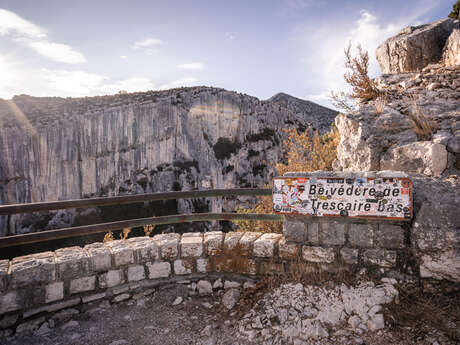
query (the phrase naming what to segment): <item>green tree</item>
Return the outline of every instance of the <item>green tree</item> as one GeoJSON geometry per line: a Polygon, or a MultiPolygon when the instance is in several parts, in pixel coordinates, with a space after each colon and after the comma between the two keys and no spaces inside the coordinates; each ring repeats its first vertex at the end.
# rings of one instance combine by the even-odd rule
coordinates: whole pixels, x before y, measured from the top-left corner
{"type": "Polygon", "coordinates": [[[460,9],[460,0],[456,0],[458,1],[453,5],[453,9],[452,10],[448,16],[449,17],[455,20],[455,19],[459,19],[460,9]]]}

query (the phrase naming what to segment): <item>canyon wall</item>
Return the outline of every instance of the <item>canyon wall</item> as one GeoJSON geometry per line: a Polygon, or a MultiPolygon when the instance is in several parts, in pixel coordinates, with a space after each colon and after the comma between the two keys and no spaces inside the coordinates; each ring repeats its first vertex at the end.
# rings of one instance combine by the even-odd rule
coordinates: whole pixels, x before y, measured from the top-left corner
{"type": "MultiPolygon", "coordinates": [[[[275,173],[273,167],[282,157],[283,128],[305,128],[310,125],[323,132],[329,128],[337,113],[324,107],[283,94],[277,95],[265,102],[250,96],[215,88],[196,87],[162,91],[87,98],[39,98],[19,95],[10,100],[0,100],[0,204],[9,204],[165,191],[239,187],[263,187],[275,173]]],[[[187,200],[88,210],[82,211],[70,210],[47,214],[17,215],[0,218],[0,236],[52,228],[144,216],[205,211],[216,212],[233,209],[233,205],[217,199],[209,200],[187,200]]]]}

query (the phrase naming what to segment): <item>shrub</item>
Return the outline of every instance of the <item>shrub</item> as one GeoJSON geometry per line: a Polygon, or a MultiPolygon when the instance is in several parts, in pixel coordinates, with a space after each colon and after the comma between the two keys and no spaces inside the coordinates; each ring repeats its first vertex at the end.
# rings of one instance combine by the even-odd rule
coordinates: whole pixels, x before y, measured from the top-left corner
{"type": "MultiPolygon", "coordinates": [[[[284,150],[286,155],[287,163],[277,163],[276,168],[279,175],[283,174],[290,171],[301,171],[306,172],[320,170],[332,170],[332,164],[336,157],[338,144],[340,139],[339,133],[336,127],[332,124],[331,131],[321,136],[315,131],[308,129],[304,132],[300,133],[295,129],[285,130],[288,134],[288,139],[283,142],[284,150]]],[[[282,223],[274,222],[243,220],[237,220],[233,222],[239,227],[239,231],[249,231],[282,233],[282,223]]],[[[273,205],[271,197],[259,197],[257,205],[253,208],[236,208],[236,212],[245,214],[250,213],[273,213],[273,205]]],[[[271,188],[273,186],[266,186],[271,188]]]]}
{"type": "Polygon", "coordinates": [[[413,98],[413,110],[408,113],[412,121],[412,125],[415,132],[418,140],[422,141],[426,141],[431,140],[433,135],[437,130],[438,126],[436,122],[428,118],[421,110],[417,103],[415,98],[413,98]]]}
{"type": "Polygon", "coordinates": [[[345,50],[345,66],[348,70],[344,75],[345,80],[352,88],[351,98],[356,99],[360,102],[364,103],[378,98],[383,96],[383,92],[378,89],[372,79],[368,75],[368,71],[369,59],[368,52],[362,49],[361,45],[357,45],[358,56],[354,57],[351,56],[351,42],[345,50]]]}
{"type": "Polygon", "coordinates": [[[455,20],[460,18],[460,0],[456,0],[458,1],[453,5],[453,9],[452,10],[448,16],[448,17],[453,19],[455,20]]]}

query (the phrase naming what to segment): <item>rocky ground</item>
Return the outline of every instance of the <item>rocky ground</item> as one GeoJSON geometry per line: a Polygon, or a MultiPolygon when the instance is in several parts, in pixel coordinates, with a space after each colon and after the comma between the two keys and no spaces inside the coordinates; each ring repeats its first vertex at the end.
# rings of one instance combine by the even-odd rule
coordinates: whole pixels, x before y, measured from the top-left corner
{"type": "MultiPolygon", "coordinates": [[[[4,333],[0,340],[0,344],[19,345],[30,344],[39,345],[52,344],[80,345],[177,344],[242,344],[401,344],[455,344],[455,335],[450,337],[442,330],[423,320],[415,326],[397,325],[400,316],[396,315],[399,307],[404,308],[400,301],[400,295],[393,279],[384,279],[381,283],[361,282],[354,286],[338,285],[331,283],[319,287],[297,283],[285,283],[269,290],[245,289],[240,293],[239,288],[227,282],[227,289],[219,289],[211,295],[190,294],[190,286],[178,284],[149,290],[130,299],[111,304],[107,301],[101,301],[88,305],[84,310],[68,309],[56,313],[54,317],[40,326],[29,325],[14,335],[4,333]]],[[[458,316],[451,315],[450,327],[455,331],[459,324],[458,316]]]]}

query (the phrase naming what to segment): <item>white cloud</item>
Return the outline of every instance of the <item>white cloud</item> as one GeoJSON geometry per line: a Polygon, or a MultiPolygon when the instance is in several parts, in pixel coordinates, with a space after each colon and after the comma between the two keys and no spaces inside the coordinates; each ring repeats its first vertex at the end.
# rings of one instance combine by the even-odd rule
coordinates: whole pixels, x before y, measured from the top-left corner
{"type": "Polygon", "coordinates": [[[162,40],[158,39],[150,38],[145,38],[147,39],[140,40],[135,42],[133,46],[134,49],[149,48],[153,47],[154,46],[162,45],[164,43],[162,40]]]}
{"type": "Polygon", "coordinates": [[[67,63],[74,64],[86,62],[84,55],[74,50],[69,45],[51,42],[43,40],[41,41],[29,42],[28,45],[42,55],[49,58],[54,61],[67,63]]]}
{"type": "Polygon", "coordinates": [[[100,86],[103,81],[107,79],[106,77],[96,74],[83,71],[53,70],[45,69],[41,69],[40,76],[46,89],[51,95],[70,96],[83,96],[91,94],[97,94],[100,86]]]}
{"type": "Polygon", "coordinates": [[[122,59],[126,59],[129,57],[125,55],[121,55],[120,58],[122,59]]]}
{"type": "Polygon", "coordinates": [[[185,86],[193,86],[198,80],[197,78],[191,77],[187,77],[189,78],[184,78],[177,80],[169,82],[159,87],[160,90],[170,89],[173,88],[177,88],[185,86]]]}
{"type": "Polygon", "coordinates": [[[9,37],[14,41],[18,43],[26,44],[40,54],[54,61],[72,64],[87,62],[83,54],[74,50],[71,46],[64,44],[52,42],[46,39],[47,35],[45,30],[29,21],[22,18],[16,14],[8,10],[0,9],[0,35],[9,37]]]}
{"type": "Polygon", "coordinates": [[[36,39],[46,38],[46,31],[40,27],[22,18],[13,12],[4,9],[0,9],[0,35],[5,36],[7,35],[24,37],[25,36],[29,38],[36,39]]]}
{"type": "Polygon", "coordinates": [[[202,63],[196,62],[192,62],[194,63],[190,63],[180,64],[176,66],[181,69],[192,70],[201,70],[204,68],[204,64],[202,63]]]}
{"type": "MultiPolygon", "coordinates": [[[[369,54],[369,76],[374,77],[381,73],[375,55],[375,51],[378,45],[407,26],[411,25],[431,7],[427,5],[421,10],[409,16],[402,15],[398,18],[394,18],[391,22],[383,23],[373,14],[366,10],[361,10],[359,18],[342,29],[338,28],[332,35],[329,25],[312,30],[310,26],[300,39],[305,49],[304,56],[301,60],[306,66],[307,78],[311,78],[307,82],[312,91],[308,98],[331,107],[328,98],[330,91],[348,90],[348,86],[345,82],[343,76],[345,72],[344,61],[345,63],[344,50],[351,41],[353,48],[359,43],[369,54]]],[[[356,55],[356,51],[352,49],[352,55],[356,55]]]]}

